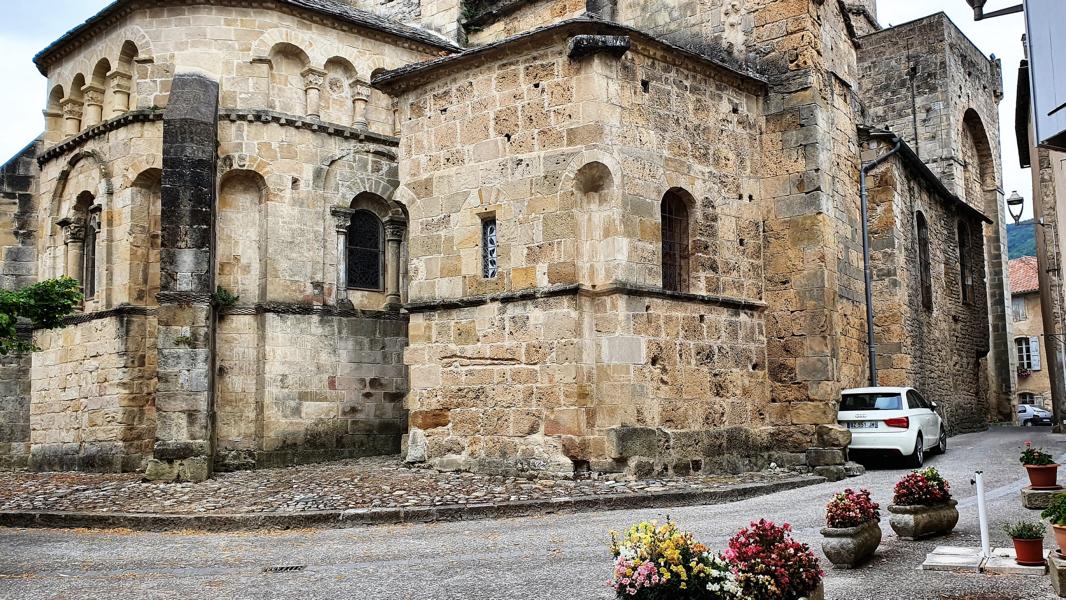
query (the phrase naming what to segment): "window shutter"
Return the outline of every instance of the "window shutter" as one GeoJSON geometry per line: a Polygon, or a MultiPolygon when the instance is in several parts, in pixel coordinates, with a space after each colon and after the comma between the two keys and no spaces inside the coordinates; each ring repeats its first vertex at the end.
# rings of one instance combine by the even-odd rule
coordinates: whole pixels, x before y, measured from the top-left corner
{"type": "Polygon", "coordinates": [[[1039,336],[1032,336],[1029,338],[1031,358],[1031,370],[1036,371],[1041,370],[1040,352],[1039,343],[1039,336]]]}

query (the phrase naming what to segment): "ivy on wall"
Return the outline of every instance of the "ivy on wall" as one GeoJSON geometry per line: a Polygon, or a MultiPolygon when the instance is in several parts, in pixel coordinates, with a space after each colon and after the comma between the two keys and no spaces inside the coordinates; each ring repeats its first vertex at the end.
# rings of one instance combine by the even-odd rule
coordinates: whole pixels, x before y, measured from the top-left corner
{"type": "Polygon", "coordinates": [[[17,326],[20,319],[26,319],[36,328],[50,329],[61,325],[64,317],[68,316],[83,299],[78,281],[68,277],[62,277],[36,283],[20,290],[12,291],[0,291],[0,355],[37,350],[31,341],[20,335],[17,326]]]}

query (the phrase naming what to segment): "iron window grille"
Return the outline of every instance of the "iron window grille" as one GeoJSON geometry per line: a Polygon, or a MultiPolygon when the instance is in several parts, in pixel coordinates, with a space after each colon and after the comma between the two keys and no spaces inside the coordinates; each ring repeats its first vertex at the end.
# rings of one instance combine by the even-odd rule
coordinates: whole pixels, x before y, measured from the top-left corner
{"type": "Polygon", "coordinates": [[[347,231],[347,288],[379,291],[383,290],[384,256],[384,235],[382,222],[374,213],[364,210],[357,210],[352,214],[347,231]]]}
{"type": "Polygon", "coordinates": [[[497,222],[495,217],[483,219],[482,224],[482,273],[484,278],[495,278],[498,274],[498,235],[497,222]]]}

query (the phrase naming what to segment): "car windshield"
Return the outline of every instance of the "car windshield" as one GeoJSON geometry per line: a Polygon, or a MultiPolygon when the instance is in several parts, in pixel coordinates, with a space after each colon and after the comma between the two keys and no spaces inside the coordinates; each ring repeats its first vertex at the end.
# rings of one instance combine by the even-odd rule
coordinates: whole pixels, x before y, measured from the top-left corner
{"type": "Polygon", "coordinates": [[[902,410],[902,399],[900,394],[888,393],[867,393],[865,394],[849,394],[842,396],[840,407],[841,411],[886,410],[902,410]]]}

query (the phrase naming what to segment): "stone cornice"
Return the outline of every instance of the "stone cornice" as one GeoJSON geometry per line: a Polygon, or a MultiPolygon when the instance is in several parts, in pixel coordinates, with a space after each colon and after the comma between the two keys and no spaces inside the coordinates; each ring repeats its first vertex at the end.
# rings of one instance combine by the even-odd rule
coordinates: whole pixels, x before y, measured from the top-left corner
{"type": "Polygon", "coordinates": [[[340,137],[379,144],[392,147],[398,147],[400,138],[377,133],[370,130],[341,125],[306,116],[295,115],[262,109],[244,109],[222,108],[219,113],[219,121],[240,121],[264,123],[276,123],[280,125],[304,129],[340,137]]]}
{"type": "Polygon", "coordinates": [[[49,161],[65,154],[82,146],[90,140],[133,123],[157,121],[162,121],[163,115],[162,109],[140,109],[129,111],[85,130],[56,144],[42,152],[37,158],[38,165],[42,166],[49,161]]]}
{"type": "Polygon", "coordinates": [[[563,296],[602,297],[616,295],[659,298],[691,303],[753,311],[764,311],[767,307],[765,302],[725,296],[695,294],[669,291],[664,289],[626,284],[611,284],[594,289],[580,284],[527,289],[511,292],[408,303],[404,308],[411,313],[420,313],[480,306],[494,302],[507,303],[563,296]]]}
{"type": "Polygon", "coordinates": [[[244,305],[235,305],[220,310],[221,315],[244,315],[277,314],[327,316],[351,318],[365,318],[381,320],[394,320],[405,321],[409,318],[407,314],[396,311],[347,308],[327,305],[312,305],[300,303],[274,302],[261,303],[244,305]]]}

